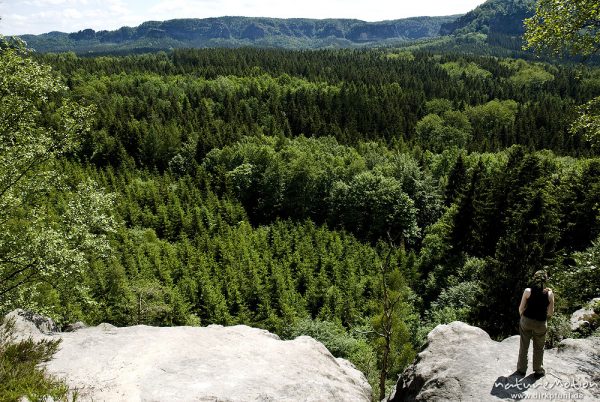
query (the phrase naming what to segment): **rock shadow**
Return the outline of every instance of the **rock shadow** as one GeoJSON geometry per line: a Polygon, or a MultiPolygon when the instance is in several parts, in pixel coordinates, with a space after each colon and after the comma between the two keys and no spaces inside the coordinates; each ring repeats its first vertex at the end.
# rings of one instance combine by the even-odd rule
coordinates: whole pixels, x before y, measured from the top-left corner
{"type": "Polygon", "coordinates": [[[527,376],[524,376],[515,371],[507,377],[503,376],[498,377],[494,382],[490,394],[499,398],[502,399],[521,400],[525,398],[525,392],[539,379],[533,373],[527,376]]]}

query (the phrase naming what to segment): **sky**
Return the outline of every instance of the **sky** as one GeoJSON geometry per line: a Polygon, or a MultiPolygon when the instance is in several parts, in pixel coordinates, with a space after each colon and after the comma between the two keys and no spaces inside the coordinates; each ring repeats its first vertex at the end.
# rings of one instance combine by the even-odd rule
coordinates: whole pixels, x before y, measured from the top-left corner
{"type": "Polygon", "coordinates": [[[74,32],[88,28],[99,30],[112,30],[125,26],[136,26],[145,21],[152,20],[165,20],[179,18],[203,18],[225,16],[255,16],[285,18],[299,17],[308,18],[353,18],[368,21],[379,21],[426,15],[433,16],[458,14],[467,12],[484,2],[483,0],[295,0],[291,1],[287,0],[0,0],[0,33],[6,35],[37,34],[53,31],[74,32]]]}

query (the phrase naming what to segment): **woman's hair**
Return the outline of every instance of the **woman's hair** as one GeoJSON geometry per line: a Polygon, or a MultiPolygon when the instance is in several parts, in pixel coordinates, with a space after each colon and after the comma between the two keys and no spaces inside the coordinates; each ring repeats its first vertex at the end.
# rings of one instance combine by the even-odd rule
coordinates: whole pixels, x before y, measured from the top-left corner
{"type": "Polygon", "coordinates": [[[545,270],[539,270],[534,273],[532,280],[533,285],[537,286],[543,289],[545,284],[548,280],[548,275],[545,270]]]}

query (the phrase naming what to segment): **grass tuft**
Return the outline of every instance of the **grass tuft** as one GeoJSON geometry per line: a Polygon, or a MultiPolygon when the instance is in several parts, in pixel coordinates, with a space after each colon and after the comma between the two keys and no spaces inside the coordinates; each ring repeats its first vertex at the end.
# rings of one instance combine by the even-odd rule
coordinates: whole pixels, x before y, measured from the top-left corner
{"type": "Polygon", "coordinates": [[[58,349],[61,340],[47,340],[35,341],[31,338],[24,340],[16,340],[14,320],[3,318],[0,322],[0,401],[19,401],[24,395],[31,401],[44,401],[51,397],[55,400],[61,400],[65,401],[69,399],[69,388],[65,383],[49,375],[43,367],[39,367],[40,364],[49,361],[58,349]]]}

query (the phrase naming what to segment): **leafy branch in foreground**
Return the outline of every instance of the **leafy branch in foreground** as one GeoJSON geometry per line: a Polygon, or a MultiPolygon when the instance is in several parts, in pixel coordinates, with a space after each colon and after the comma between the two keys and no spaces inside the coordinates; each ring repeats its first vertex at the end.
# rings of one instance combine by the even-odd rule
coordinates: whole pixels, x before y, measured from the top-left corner
{"type": "MultiPolygon", "coordinates": [[[[600,3],[596,0],[538,0],[534,17],[525,20],[526,32],[524,36],[526,43],[524,48],[533,49],[538,52],[548,50],[555,54],[560,55],[567,52],[573,55],[589,56],[597,53],[600,49],[600,3]]],[[[577,134],[583,134],[584,138],[595,148],[600,146],[600,96],[579,107],[579,115],[572,125],[570,131],[577,134]]]]}
{"type": "Polygon", "coordinates": [[[540,51],[549,50],[557,55],[565,51],[574,55],[581,54],[586,56],[597,52],[600,48],[600,4],[595,0],[539,0],[536,7],[536,11],[534,16],[525,20],[526,32],[524,37],[526,41],[525,48],[540,51]]]}
{"type": "Polygon", "coordinates": [[[108,247],[106,234],[114,230],[114,222],[110,212],[114,197],[105,195],[93,182],[67,183],[61,172],[60,158],[73,152],[89,129],[93,111],[92,107],[83,107],[65,97],[66,88],[54,75],[50,68],[31,59],[22,47],[0,47],[0,314],[17,305],[24,306],[36,296],[36,286],[42,283],[55,287],[66,278],[76,284],[77,273],[85,266],[90,255],[106,254],[108,247]]]}

